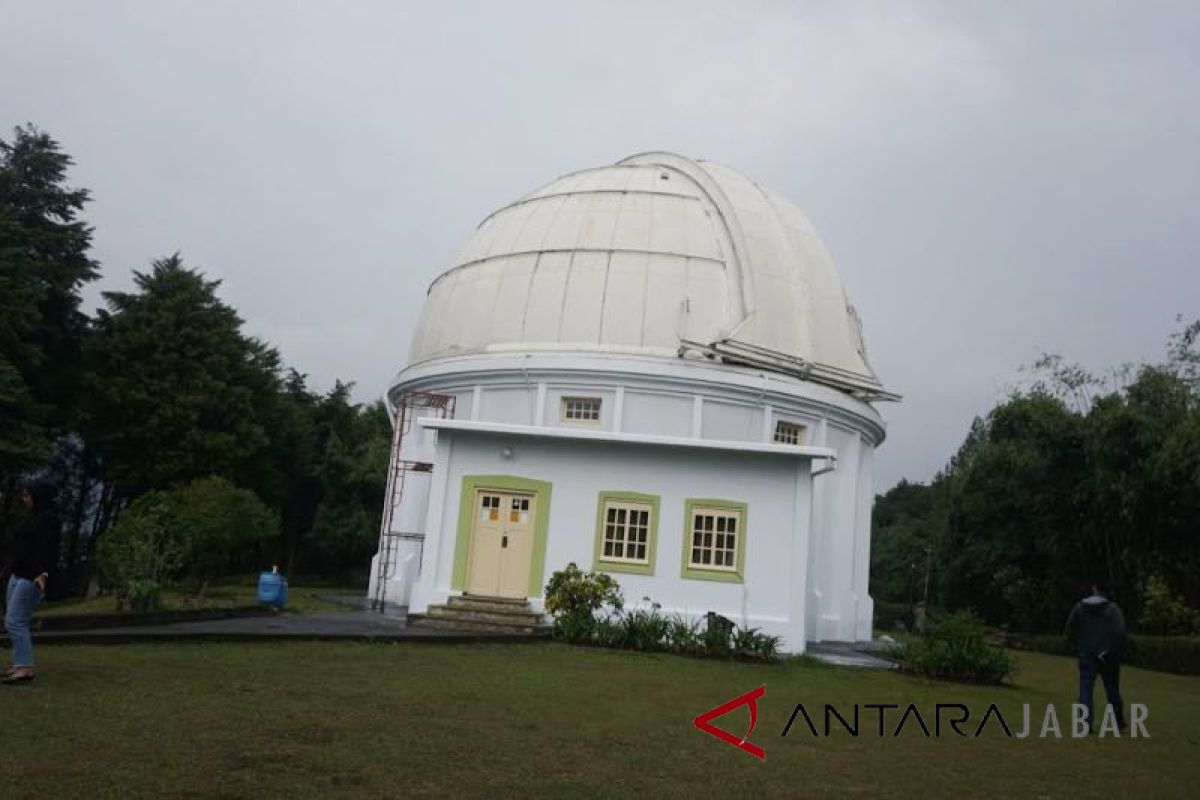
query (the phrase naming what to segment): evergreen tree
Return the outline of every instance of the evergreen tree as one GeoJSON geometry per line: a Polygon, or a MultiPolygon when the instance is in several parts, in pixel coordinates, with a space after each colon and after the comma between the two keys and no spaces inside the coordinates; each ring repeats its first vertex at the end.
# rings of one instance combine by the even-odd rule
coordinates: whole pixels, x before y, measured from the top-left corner
{"type": "Polygon", "coordinates": [[[20,474],[40,464],[50,454],[53,437],[70,423],[78,373],[80,345],[87,321],[79,309],[81,287],[98,276],[97,266],[89,255],[92,230],[78,217],[89,197],[87,190],[66,188],[66,172],[73,162],[54,139],[30,125],[15,128],[12,141],[0,140],[0,488],[10,487],[20,474]]]}
{"type": "Polygon", "coordinates": [[[216,296],[219,281],[207,281],[199,271],[185,267],[178,254],[154,262],[149,273],[134,272],[137,292],[104,292],[107,308],[99,311],[87,347],[85,432],[105,466],[107,481],[125,498],[215,475],[246,486],[268,445],[272,399],[279,390],[279,358],[276,351],[242,332],[242,319],[216,296]]]}
{"type": "Polygon", "coordinates": [[[873,524],[872,587],[881,600],[907,600],[916,553],[930,546],[934,600],[950,609],[973,608],[991,622],[1027,631],[1057,630],[1082,587],[1098,579],[1111,585],[1135,627],[1146,597],[1170,595],[1192,609],[1200,607],[1200,380],[1199,323],[1193,322],[1171,338],[1168,362],[1124,370],[1132,379],[1108,390],[1088,372],[1053,355],[1039,360],[1031,387],[1014,394],[973,425],[963,446],[929,487],[903,483],[877,499],[873,524]]]}

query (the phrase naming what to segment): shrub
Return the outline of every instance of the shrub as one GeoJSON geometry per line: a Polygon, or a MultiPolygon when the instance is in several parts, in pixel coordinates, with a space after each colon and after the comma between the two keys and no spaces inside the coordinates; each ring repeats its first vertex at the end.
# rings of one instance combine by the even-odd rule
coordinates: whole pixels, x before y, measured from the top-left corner
{"type": "Polygon", "coordinates": [[[108,586],[115,587],[120,604],[126,599],[130,584],[137,581],[148,581],[159,585],[176,576],[184,564],[188,549],[187,544],[173,520],[176,512],[174,499],[166,492],[150,492],[139,497],[126,509],[117,522],[99,541],[97,547],[98,566],[103,580],[108,586]]]}
{"type": "Polygon", "coordinates": [[[188,575],[200,586],[213,579],[251,566],[260,542],[278,537],[278,517],[251,491],[237,488],[222,478],[211,477],[194,481],[174,493],[176,500],[174,521],[188,545],[188,575]]]}
{"type": "Polygon", "coordinates": [[[155,611],[161,608],[161,587],[156,581],[148,579],[134,579],[126,583],[123,599],[134,612],[147,613],[155,611]]]}
{"type": "Polygon", "coordinates": [[[780,637],[764,634],[756,628],[738,628],[734,632],[732,640],[732,651],[735,657],[748,660],[774,661],[778,656],[778,648],[782,641],[780,637]]]}
{"type": "Polygon", "coordinates": [[[690,621],[678,613],[668,618],[663,642],[669,652],[681,654],[699,654],[703,648],[699,621],[690,621]]]}
{"type": "Polygon", "coordinates": [[[665,649],[666,632],[669,626],[669,621],[655,610],[642,610],[638,609],[624,616],[621,621],[624,631],[624,640],[621,645],[627,649],[644,650],[656,650],[665,649]]]}
{"type": "Polygon", "coordinates": [[[1200,675],[1200,636],[1162,636],[1134,635],[1129,638],[1126,657],[1126,662],[1143,668],[1185,675],[1200,675]]]}
{"type": "Polygon", "coordinates": [[[750,628],[740,629],[730,622],[714,615],[705,631],[701,632],[699,621],[690,621],[678,613],[668,617],[661,614],[657,603],[651,603],[649,608],[636,608],[625,614],[620,585],[608,574],[582,571],[572,562],[563,570],[554,572],[546,588],[546,610],[554,616],[555,637],[568,643],[623,649],[665,652],[711,657],[722,656],[750,660],[773,661],[778,658],[781,639],[750,628]],[[608,611],[602,616],[596,616],[602,610],[608,611]]]}
{"type": "Polygon", "coordinates": [[[972,612],[960,611],[933,622],[925,634],[916,640],[896,648],[894,653],[903,668],[923,676],[976,683],[999,684],[1009,677],[1016,668],[1010,653],[1003,648],[986,642],[987,628],[972,612]]]}
{"type": "MultiPolygon", "coordinates": [[[[1123,663],[1148,669],[1184,675],[1200,675],[1200,636],[1158,636],[1136,634],[1129,636],[1123,663]]],[[[1019,638],[1014,643],[1022,648],[1045,653],[1073,657],[1077,654],[1063,635],[1036,635],[1019,638]]]]}
{"type": "Polygon", "coordinates": [[[626,630],[619,618],[608,617],[595,622],[593,626],[593,634],[591,638],[579,643],[598,645],[596,646],[618,649],[622,649],[626,640],[626,630]]]}
{"type": "Polygon", "coordinates": [[[120,603],[129,596],[131,581],[149,581],[160,587],[187,574],[199,584],[241,567],[254,557],[257,545],[265,539],[278,536],[277,518],[252,492],[236,488],[221,478],[205,478],[175,490],[150,492],[139,497],[123,512],[115,525],[97,543],[97,556],[101,577],[108,586],[115,587],[120,603]]]}
{"type": "Polygon", "coordinates": [[[701,637],[704,655],[713,656],[727,656],[733,653],[731,640],[734,634],[735,627],[718,622],[714,623],[711,618],[701,637]]]}
{"type": "Polygon", "coordinates": [[[1144,584],[1142,592],[1142,608],[1138,628],[1148,634],[1167,635],[1185,635],[1192,632],[1195,611],[1188,606],[1181,597],[1174,594],[1165,580],[1157,575],[1151,575],[1144,584]]]}
{"type": "Polygon", "coordinates": [[[554,632],[557,638],[572,644],[586,644],[590,642],[596,630],[597,622],[594,618],[575,615],[564,615],[554,618],[554,632]]]}
{"type": "Polygon", "coordinates": [[[623,598],[618,584],[612,577],[604,573],[581,571],[573,561],[564,569],[553,573],[545,589],[545,608],[557,620],[567,616],[577,621],[595,617],[596,612],[606,607],[614,611],[620,611],[623,607],[623,598]]]}
{"type": "Polygon", "coordinates": [[[1027,649],[1051,654],[1067,656],[1076,656],[1075,650],[1065,635],[1061,634],[1039,634],[1030,636],[1017,636],[1012,639],[1013,645],[1022,649],[1027,649]]]}

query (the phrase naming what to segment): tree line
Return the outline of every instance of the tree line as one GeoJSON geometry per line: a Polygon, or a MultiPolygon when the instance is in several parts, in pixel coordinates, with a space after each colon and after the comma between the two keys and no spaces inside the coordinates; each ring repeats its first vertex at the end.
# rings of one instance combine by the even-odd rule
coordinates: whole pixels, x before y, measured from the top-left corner
{"type": "Polygon", "coordinates": [[[1027,380],[983,418],[976,418],[959,450],[929,484],[902,482],[876,499],[873,522],[872,591],[876,599],[901,603],[921,601],[946,609],[973,609],[991,623],[1022,632],[1055,632],[1086,585],[1105,583],[1137,628],[1147,633],[1180,634],[1195,630],[1200,592],[1200,323],[1178,320],[1182,329],[1170,338],[1164,361],[1123,367],[1102,378],[1053,354],[1042,357],[1027,373],[1027,380]]]}
{"type": "MultiPolygon", "coordinates": [[[[208,548],[222,548],[215,562],[208,560],[205,574],[277,564],[289,572],[363,574],[373,551],[383,497],[391,426],[383,403],[354,404],[350,384],[339,382],[327,393],[311,389],[304,374],[285,365],[277,349],[247,334],[237,311],[219,298],[219,285],[173,253],[135,272],[132,292],[102,292],[103,306],[90,316],[83,308],[82,289],[101,276],[101,265],[90,255],[93,231],[83,217],[90,192],[66,185],[72,159],[50,135],[26,124],[0,143],[0,530],[2,542],[21,514],[16,489],[32,474],[49,474],[59,486],[59,510],[64,522],[59,593],[81,591],[91,577],[98,545],[133,502],[156,493],[176,503],[201,498],[213,515],[224,506],[256,520],[255,534],[236,541],[209,540],[208,548]],[[262,510],[245,505],[247,491],[262,510]]],[[[203,561],[197,544],[188,559],[203,561]]]]}

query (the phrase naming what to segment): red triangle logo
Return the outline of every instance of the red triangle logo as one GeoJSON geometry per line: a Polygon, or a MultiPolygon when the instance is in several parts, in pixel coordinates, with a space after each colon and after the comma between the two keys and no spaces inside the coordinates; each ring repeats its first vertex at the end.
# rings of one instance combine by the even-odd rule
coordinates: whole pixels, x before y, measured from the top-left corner
{"type": "Polygon", "coordinates": [[[765,750],[747,741],[757,722],[757,700],[765,694],[765,684],[757,688],[724,703],[695,717],[693,721],[696,728],[765,761],[765,750]],[[745,736],[740,739],[727,731],[712,725],[711,721],[743,705],[749,706],[750,724],[745,736]]]}

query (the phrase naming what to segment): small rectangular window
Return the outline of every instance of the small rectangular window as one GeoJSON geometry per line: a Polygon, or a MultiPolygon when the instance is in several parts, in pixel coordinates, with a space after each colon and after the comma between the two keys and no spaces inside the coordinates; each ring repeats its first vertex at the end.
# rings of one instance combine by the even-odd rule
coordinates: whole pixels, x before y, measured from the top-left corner
{"type": "Polygon", "coordinates": [[[560,417],[562,421],[576,423],[598,423],[600,419],[601,399],[596,397],[569,397],[565,396],[561,398],[560,417]]]}
{"type": "Polygon", "coordinates": [[[645,503],[625,502],[609,500],[605,502],[603,509],[603,536],[600,547],[600,560],[605,561],[648,565],[650,561],[652,505],[645,503]]]}
{"type": "Polygon", "coordinates": [[[693,511],[688,566],[696,569],[736,572],[738,568],[738,541],[741,534],[741,510],[697,507],[693,511]]]}
{"type": "Polygon", "coordinates": [[[497,521],[499,517],[500,502],[501,498],[496,495],[480,494],[480,519],[486,521],[497,521]]]}
{"type": "Polygon", "coordinates": [[[781,420],[777,422],[774,433],[774,442],[791,445],[800,445],[804,444],[805,430],[804,426],[791,422],[781,420]]]}
{"type": "Polygon", "coordinates": [[[529,498],[523,497],[513,497],[511,501],[510,518],[510,522],[526,522],[528,518],[529,507],[530,503],[529,498]]]}

